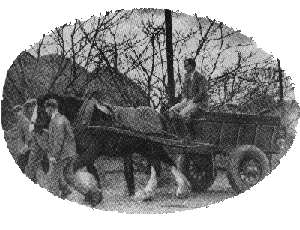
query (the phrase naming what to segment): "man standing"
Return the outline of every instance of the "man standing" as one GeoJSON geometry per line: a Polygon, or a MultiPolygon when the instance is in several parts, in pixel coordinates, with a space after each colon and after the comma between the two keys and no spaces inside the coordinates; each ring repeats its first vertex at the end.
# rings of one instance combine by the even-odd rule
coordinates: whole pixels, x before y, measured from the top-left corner
{"type": "Polygon", "coordinates": [[[183,118],[189,118],[191,114],[198,109],[206,110],[208,106],[207,87],[208,83],[204,76],[195,70],[196,64],[195,60],[191,58],[184,59],[184,67],[186,71],[185,77],[182,89],[182,101],[174,106],[169,110],[171,117],[175,114],[179,114],[183,118]]]}
{"type": "Polygon", "coordinates": [[[34,124],[33,124],[36,119],[37,113],[37,100],[35,99],[29,99],[25,104],[25,106],[30,109],[29,110],[30,114],[32,114],[31,122],[29,130],[31,133],[31,139],[30,146],[31,152],[29,157],[28,164],[25,169],[25,173],[27,177],[33,181],[35,183],[37,183],[37,179],[36,177],[37,171],[42,162],[45,157],[48,146],[48,134],[44,132],[37,134],[33,132],[34,128],[34,124]]]}
{"type": "Polygon", "coordinates": [[[30,122],[23,112],[23,106],[19,105],[18,105],[13,108],[13,110],[16,115],[17,121],[16,128],[18,143],[18,149],[17,147],[18,153],[14,156],[13,156],[23,173],[24,173],[25,169],[26,164],[27,165],[29,154],[29,145],[30,135],[29,128],[30,122]]]}
{"type": "Polygon", "coordinates": [[[70,123],[66,117],[62,115],[58,112],[58,102],[54,99],[50,99],[45,102],[45,107],[47,114],[51,117],[51,121],[49,125],[49,147],[48,156],[50,164],[50,168],[48,176],[50,186],[49,187],[50,192],[57,196],[62,198],[66,198],[71,192],[68,183],[64,180],[73,174],[72,164],[76,155],[76,147],[75,140],[72,128],[70,123]]]}

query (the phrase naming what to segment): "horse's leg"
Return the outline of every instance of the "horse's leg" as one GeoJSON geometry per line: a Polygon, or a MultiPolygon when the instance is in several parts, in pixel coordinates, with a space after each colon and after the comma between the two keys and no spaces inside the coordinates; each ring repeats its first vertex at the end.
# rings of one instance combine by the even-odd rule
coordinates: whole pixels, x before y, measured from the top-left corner
{"type": "Polygon", "coordinates": [[[149,200],[154,194],[157,187],[157,179],[156,172],[154,166],[151,166],[151,173],[150,178],[147,183],[146,187],[143,189],[138,191],[135,196],[135,199],[145,201],[145,200],[149,200]]]}
{"type": "Polygon", "coordinates": [[[154,194],[157,187],[157,173],[155,165],[157,166],[158,161],[160,165],[160,161],[165,162],[165,163],[175,165],[175,163],[169,157],[167,154],[163,154],[163,158],[162,160],[161,155],[159,152],[161,149],[155,144],[150,143],[146,143],[143,150],[139,152],[142,156],[146,158],[147,161],[150,166],[150,178],[147,183],[146,187],[143,189],[138,191],[135,196],[135,199],[140,200],[149,200],[154,194]]]}
{"type": "Polygon", "coordinates": [[[155,169],[158,182],[158,185],[159,187],[162,186],[161,179],[161,169],[162,171],[161,162],[159,160],[155,159],[152,163],[148,161],[147,162],[147,168],[145,173],[147,174],[145,175],[151,175],[151,166],[154,166],[154,170],[155,169]]]}
{"type": "Polygon", "coordinates": [[[73,169],[74,173],[79,170],[83,168],[83,167],[87,167],[87,171],[93,175],[97,181],[100,189],[100,182],[101,180],[98,174],[98,172],[94,164],[101,154],[102,153],[100,153],[94,150],[96,149],[94,144],[92,144],[87,150],[83,151],[82,149],[78,148],[79,155],[75,160],[73,164],[73,169]]]}
{"type": "Polygon", "coordinates": [[[182,198],[186,196],[188,193],[190,189],[190,184],[186,177],[185,176],[177,167],[173,166],[171,167],[171,171],[175,178],[176,182],[178,186],[177,188],[176,195],[178,198],[182,198]]]}
{"type": "Polygon", "coordinates": [[[86,164],[87,171],[93,175],[98,183],[99,187],[102,187],[100,186],[101,182],[100,182],[101,180],[97,170],[94,164],[94,162],[93,162],[91,163],[87,165],[86,164]]]}
{"type": "Polygon", "coordinates": [[[147,174],[146,172],[147,176],[149,174],[150,176],[151,172],[151,166],[154,166],[156,173],[157,177],[160,178],[161,168],[161,162],[159,160],[155,160],[151,163],[152,162],[147,162],[147,174]]]}
{"type": "Polygon", "coordinates": [[[98,158],[98,157],[92,160],[87,161],[89,162],[84,161],[84,157],[79,156],[74,162],[74,165],[73,170],[75,174],[78,170],[79,170],[85,167],[86,167],[88,172],[93,175],[98,183],[99,188],[100,188],[101,180],[98,174],[98,172],[94,164],[96,159],[98,158]]]}
{"type": "Polygon", "coordinates": [[[150,178],[144,190],[145,190],[146,193],[151,195],[152,193],[153,195],[155,188],[156,190],[157,184],[157,176],[156,171],[154,167],[155,166],[151,166],[151,173],[150,178]]]}
{"type": "Polygon", "coordinates": [[[151,166],[151,173],[150,178],[144,190],[147,195],[151,197],[153,195],[154,195],[155,190],[157,187],[157,177],[156,172],[154,166],[151,166]]]}
{"type": "Polygon", "coordinates": [[[178,168],[174,161],[170,158],[166,152],[164,151],[163,146],[159,146],[157,150],[161,153],[156,155],[156,157],[157,157],[164,163],[170,166],[171,167],[171,171],[175,179],[178,186],[176,193],[176,196],[180,198],[184,197],[189,191],[190,185],[189,181],[188,180],[185,176],[178,168]]]}
{"type": "MultiPolygon", "coordinates": [[[[82,168],[79,162],[78,158],[76,158],[65,168],[64,173],[64,179],[67,184],[73,189],[74,189],[79,193],[84,196],[84,200],[83,202],[90,205],[94,207],[100,203],[103,199],[102,191],[99,187],[99,185],[98,181],[96,181],[95,177],[92,176],[92,174],[84,172],[78,172],[78,174],[75,172],[79,169],[82,168]]],[[[76,194],[74,197],[74,195],[68,198],[72,199],[71,200],[75,198],[76,200],[76,194]]],[[[66,193],[68,194],[64,194],[65,197],[70,194],[66,193]]]]}
{"type": "Polygon", "coordinates": [[[125,179],[127,184],[128,192],[129,196],[130,196],[134,195],[135,191],[134,173],[134,169],[133,164],[132,155],[130,155],[123,157],[124,173],[125,179]]]}

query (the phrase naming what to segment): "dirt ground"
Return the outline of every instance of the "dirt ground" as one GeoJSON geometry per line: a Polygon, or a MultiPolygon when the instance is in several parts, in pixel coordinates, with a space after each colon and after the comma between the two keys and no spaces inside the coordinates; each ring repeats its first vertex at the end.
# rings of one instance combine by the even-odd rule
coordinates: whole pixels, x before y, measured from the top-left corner
{"type": "MultiPolygon", "coordinates": [[[[224,175],[220,175],[217,179],[215,184],[211,188],[209,191],[202,193],[192,193],[188,198],[184,199],[178,199],[175,195],[176,187],[175,183],[166,184],[158,189],[152,201],[146,202],[138,202],[126,196],[125,184],[124,180],[120,181],[124,183],[118,183],[119,188],[113,185],[108,187],[104,191],[104,199],[102,203],[97,208],[104,210],[116,211],[120,212],[133,213],[166,213],[198,208],[203,207],[222,201],[227,198],[233,197],[235,194],[229,185],[224,183],[224,175]]],[[[111,181],[118,180],[122,179],[120,175],[112,174],[108,176],[111,181]]],[[[143,183],[139,183],[136,187],[140,188],[143,183]]],[[[142,175],[138,175],[138,177],[142,178],[142,175]]]]}
{"type": "MultiPolygon", "coordinates": [[[[215,182],[207,192],[199,193],[191,193],[186,199],[179,199],[175,196],[176,186],[175,182],[167,178],[156,191],[154,198],[150,201],[145,202],[141,201],[137,201],[132,197],[127,196],[126,183],[122,172],[110,172],[105,175],[105,180],[102,184],[103,188],[103,192],[104,200],[95,208],[102,210],[111,211],[115,211],[123,213],[167,213],[192,209],[208,206],[234,196],[235,194],[228,183],[225,173],[220,173],[215,182]]],[[[144,187],[149,176],[142,173],[135,173],[136,186],[136,190],[144,187]]],[[[83,196],[74,191],[68,198],[68,200],[84,205],[83,200],[83,196]]],[[[38,175],[40,187],[47,188],[47,178],[40,169],[38,175]]]]}

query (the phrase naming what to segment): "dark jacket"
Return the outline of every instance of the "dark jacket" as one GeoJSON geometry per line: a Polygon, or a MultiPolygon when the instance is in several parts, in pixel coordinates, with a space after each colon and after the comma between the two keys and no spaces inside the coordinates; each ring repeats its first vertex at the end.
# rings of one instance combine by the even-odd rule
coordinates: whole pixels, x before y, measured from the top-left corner
{"type": "Polygon", "coordinates": [[[59,113],[57,113],[53,119],[51,121],[49,125],[49,153],[48,157],[54,157],[58,161],[65,159],[69,157],[72,157],[76,155],[76,147],[75,140],[72,128],[70,123],[67,118],[59,113]]]}
{"type": "Polygon", "coordinates": [[[191,74],[186,74],[185,77],[183,85],[182,94],[182,99],[193,100],[194,103],[199,103],[204,106],[207,106],[208,99],[207,90],[208,83],[204,76],[202,76],[199,72],[195,71],[191,77],[191,74]]]}

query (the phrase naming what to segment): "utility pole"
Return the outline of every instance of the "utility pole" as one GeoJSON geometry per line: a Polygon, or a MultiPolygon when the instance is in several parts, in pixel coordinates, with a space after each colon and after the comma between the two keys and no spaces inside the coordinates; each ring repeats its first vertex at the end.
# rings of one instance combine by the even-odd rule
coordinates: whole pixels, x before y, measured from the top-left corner
{"type": "Polygon", "coordinates": [[[280,61],[281,60],[277,59],[278,67],[279,79],[278,77],[279,82],[279,86],[280,100],[281,105],[283,102],[283,96],[284,98],[283,93],[283,75],[282,71],[283,72],[280,66],[280,61]]]}
{"type": "Polygon", "coordinates": [[[165,9],[165,14],[166,34],[166,47],[167,65],[168,83],[167,87],[167,91],[169,99],[169,105],[170,107],[174,105],[175,103],[175,82],[174,78],[173,61],[173,56],[172,37],[172,14],[171,10],[165,9]]]}

